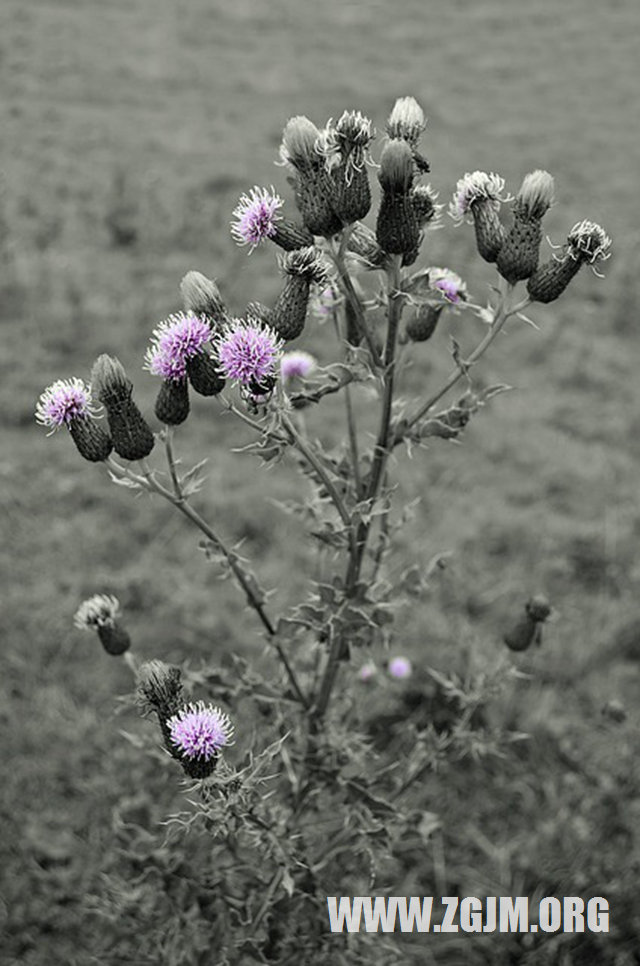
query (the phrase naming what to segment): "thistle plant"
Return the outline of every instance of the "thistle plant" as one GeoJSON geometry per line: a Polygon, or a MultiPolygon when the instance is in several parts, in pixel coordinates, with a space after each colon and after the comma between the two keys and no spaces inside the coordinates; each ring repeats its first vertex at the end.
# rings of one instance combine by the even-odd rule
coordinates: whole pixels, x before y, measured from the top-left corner
{"type": "MultiPolygon", "coordinates": [[[[440,556],[392,578],[393,537],[409,516],[397,509],[394,479],[400,458],[412,448],[460,439],[507,385],[479,385],[476,369],[500,332],[533,302],[548,303],[559,297],[584,264],[594,268],[609,257],[610,238],[591,220],[573,226],[560,253],[539,265],[543,218],[554,198],[553,178],[544,170],[527,174],[513,199],[499,174],[476,171],[459,179],[449,211],[455,222],[473,221],[479,257],[497,268],[490,305],[478,305],[459,273],[429,263],[428,230],[440,223],[436,192],[422,180],[430,167],[419,146],[428,126],[424,112],[412,97],[397,101],[379,138],[377,203],[370,181],[374,124],[359,111],[346,111],[320,129],[306,117],[293,117],[284,128],[280,157],[292,179],[299,215],[285,214],[286,203],[274,188],[254,188],[242,195],[233,214],[231,237],[250,251],[268,241],[282,250],[274,265],[284,275],[280,294],[267,306],[257,291],[244,316],[228,309],[216,282],[192,270],[180,283],[183,311],[170,313],[153,331],[143,367],[160,380],[153,430],[133,399],[133,383],[116,357],[103,355],[94,363],[89,386],[79,378],[59,380],[42,393],[36,419],[53,430],[66,427],[84,459],[103,464],[112,481],[169,502],[200,535],[202,548],[237,584],[273,659],[265,672],[236,657],[224,666],[215,655],[202,671],[166,666],[157,654],[138,656],[120,622],[117,600],[101,594],[80,606],[75,623],[96,631],[108,654],[124,654],[135,675],[138,708],[153,721],[150,741],[165,748],[167,766],[188,779],[186,809],[172,820],[176,829],[189,829],[201,844],[190,877],[202,906],[215,902],[216,922],[210,929],[210,951],[219,963],[370,963],[366,942],[337,959],[326,930],[326,895],[385,891],[395,844],[408,830],[425,846],[436,826],[416,821],[413,793],[444,755],[458,758],[499,749],[509,735],[478,731],[479,710],[515,673],[508,663],[485,669],[466,684],[437,675],[447,714],[419,728],[397,716],[382,743],[375,736],[375,707],[386,694],[396,694],[427,670],[402,652],[403,633],[395,617],[403,597],[419,607],[425,590],[444,565],[440,556]],[[210,398],[212,416],[225,411],[247,427],[254,439],[246,449],[263,468],[276,458],[304,475],[310,495],[284,507],[306,525],[310,547],[329,548],[334,557],[333,574],[312,580],[306,598],[278,615],[253,569],[230,541],[228,520],[211,520],[195,505],[202,482],[202,462],[184,471],[176,453],[177,433],[190,414],[190,390],[210,398]],[[446,340],[446,318],[458,312],[483,334],[469,350],[451,340],[451,366],[416,400],[401,396],[406,359],[416,366],[433,341],[446,340]],[[303,428],[330,396],[344,399],[344,437],[331,449],[303,428]],[[359,421],[365,396],[369,411],[374,390],[377,426],[372,444],[359,421]],[[315,303],[334,344],[304,344],[316,324],[315,303]],[[96,399],[104,409],[108,430],[101,427],[96,399]],[[512,204],[512,219],[503,224],[502,207],[512,204]]],[[[538,596],[503,639],[512,652],[537,644],[552,606],[538,596]]],[[[376,936],[376,962],[401,962],[395,943],[376,936]]]]}

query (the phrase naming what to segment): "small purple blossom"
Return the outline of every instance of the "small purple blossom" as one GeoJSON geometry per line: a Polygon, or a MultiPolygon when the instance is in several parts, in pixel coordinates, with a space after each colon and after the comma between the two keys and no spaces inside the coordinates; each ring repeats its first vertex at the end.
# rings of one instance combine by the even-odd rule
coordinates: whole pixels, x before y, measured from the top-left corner
{"type": "Polygon", "coordinates": [[[233,727],[228,716],[218,708],[201,702],[191,703],[167,720],[167,727],[177,751],[187,758],[208,761],[215,757],[222,747],[228,744],[233,734],[233,727]]]}
{"type": "Polygon", "coordinates": [[[92,415],[92,400],[90,387],[77,377],[65,380],[59,380],[55,382],[44,391],[39,398],[35,412],[36,420],[41,424],[51,428],[52,432],[65,425],[69,426],[73,419],[84,418],[92,415]]]}
{"type": "Polygon", "coordinates": [[[237,206],[233,211],[233,215],[237,220],[231,224],[231,233],[239,245],[249,245],[252,250],[266,238],[272,238],[276,232],[277,210],[283,206],[283,200],[277,195],[272,186],[269,190],[255,186],[248,194],[242,195],[237,206]]]}
{"type": "Polygon", "coordinates": [[[366,662],[360,669],[358,673],[359,680],[365,683],[369,681],[374,677],[377,672],[377,666],[372,662],[366,662]]]}
{"type": "Polygon", "coordinates": [[[466,300],[466,285],[457,274],[446,268],[433,267],[429,269],[429,281],[431,287],[441,293],[446,300],[453,304],[458,304],[462,301],[466,300]]]}
{"type": "Polygon", "coordinates": [[[187,373],[186,364],[188,360],[200,353],[211,337],[211,327],[206,319],[192,313],[178,313],[170,316],[155,328],[152,335],[152,344],[147,351],[145,358],[145,365],[153,374],[160,375],[163,379],[178,381],[184,379],[187,373]]]}
{"type": "Polygon", "coordinates": [[[241,319],[234,319],[215,343],[221,371],[226,377],[239,383],[244,387],[253,391],[256,385],[262,385],[265,381],[275,377],[283,343],[272,329],[249,316],[246,321],[241,319]]]}
{"type": "Polygon", "coordinates": [[[296,377],[303,378],[310,373],[316,364],[315,358],[310,354],[300,350],[285,353],[282,357],[281,362],[281,373],[283,380],[290,379],[296,377]]]}
{"type": "Polygon", "coordinates": [[[398,656],[391,659],[388,664],[388,671],[391,676],[397,679],[403,679],[409,677],[412,672],[412,665],[408,658],[402,656],[398,656]]]}

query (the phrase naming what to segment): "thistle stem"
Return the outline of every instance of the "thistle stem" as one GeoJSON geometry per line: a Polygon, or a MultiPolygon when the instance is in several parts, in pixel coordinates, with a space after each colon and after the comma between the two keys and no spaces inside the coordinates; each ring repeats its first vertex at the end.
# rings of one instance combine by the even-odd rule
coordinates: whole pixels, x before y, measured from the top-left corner
{"type": "Polygon", "coordinates": [[[357,325],[361,335],[364,337],[375,365],[381,367],[382,361],[375,345],[366,320],[363,308],[345,264],[344,255],[346,248],[345,236],[348,241],[345,229],[345,235],[337,252],[331,247],[329,253],[336,267],[340,281],[346,297],[353,308],[357,325]]]}

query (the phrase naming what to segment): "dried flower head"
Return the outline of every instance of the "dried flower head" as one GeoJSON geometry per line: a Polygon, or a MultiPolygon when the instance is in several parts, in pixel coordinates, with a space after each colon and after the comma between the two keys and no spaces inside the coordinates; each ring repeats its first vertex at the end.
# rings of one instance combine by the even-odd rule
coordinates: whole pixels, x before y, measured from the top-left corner
{"type": "Polygon", "coordinates": [[[467,297],[467,289],[466,285],[458,275],[447,268],[432,267],[428,270],[430,287],[438,292],[449,302],[455,304],[465,301],[467,297]]]}
{"type": "Polygon", "coordinates": [[[281,375],[284,380],[297,377],[302,378],[306,376],[312,371],[316,364],[315,358],[310,354],[304,351],[298,350],[284,353],[281,360],[281,375]]]}
{"type": "Polygon", "coordinates": [[[345,111],[335,124],[330,120],[325,130],[321,132],[319,145],[326,160],[326,165],[330,169],[343,162],[345,170],[345,179],[350,182],[354,170],[361,170],[370,159],[367,154],[367,148],[375,136],[371,120],[367,118],[359,111],[345,111]]]}
{"type": "Polygon", "coordinates": [[[113,627],[120,612],[120,605],[117,597],[101,594],[96,594],[82,603],[74,615],[74,626],[84,630],[96,630],[100,627],[108,626],[113,627]]]}
{"type": "Polygon", "coordinates": [[[391,676],[397,679],[403,679],[409,677],[412,672],[412,666],[410,660],[403,656],[398,656],[391,659],[388,664],[388,671],[391,676]]]}
{"type": "Polygon", "coordinates": [[[37,404],[35,414],[36,420],[41,424],[50,428],[53,433],[64,425],[69,427],[72,421],[78,419],[85,419],[94,414],[92,404],[91,388],[78,377],[65,380],[57,380],[42,393],[37,404]]]}
{"type": "Polygon", "coordinates": [[[427,124],[423,110],[413,97],[404,97],[396,100],[388,120],[386,129],[388,136],[392,139],[401,139],[406,141],[415,148],[427,124]]]}
{"type": "Polygon", "coordinates": [[[546,171],[538,169],[526,175],[516,198],[516,204],[519,211],[529,218],[536,219],[541,219],[554,201],[554,178],[546,171]]]}
{"type": "Polygon", "coordinates": [[[229,744],[234,729],[228,716],[218,708],[201,702],[188,704],[166,722],[171,739],[178,755],[188,759],[199,759],[207,763],[215,758],[223,747],[229,744]]]}
{"type": "Polygon", "coordinates": [[[611,240],[599,224],[586,220],[574,224],[567,238],[567,247],[568,253],[574,260],[584,262],[593,265],[597,262],[607,260],[610,256],[611,240]]]}
{"type": "Polygon", "coordinates": [[[475,204],[489,202],[497,209],[502,202],[509,200],[509,196],[503,194],[505,189],[505,180],[495,173],[488,173],[481,171],[476,171],[472,173],[466,173],[463,178],[458,181],[452,200],[449,206],[449,214],[458,223],[464,220],[475,204]]]}
{"type": "Polygon", "coordinates": [[[234,318],[215,343],[221,370],[226,377],[250,389],[254,386],[275,377],[283,343],[272,329],[262,324],[256,319],[250,317],[245,320],[234,318]]]}
{"type": "Polygon", "coordinates": [[[274,188],[267,189],[256,186],[247,194],[243,194],[233,212],[236,221],[231,224],[231,233],[238,244],[250,246],[251,251],[266,238],[272,238],[276,233],[276,223],[278,219],[278,210],[283,206],[283,201],[275,192],[274,188]]]}
{"type": "Polygon", "coordinates": [[[187,361],[202,352],[212,334],[210,324],[204,317],[188,313],[178,313],[170,316],[155,328],[152,335],[152,344],[145,355],[145,367],[154,374],[159,375],[165,380],[180,381],[185,379],[187,374],[187,361]]]}

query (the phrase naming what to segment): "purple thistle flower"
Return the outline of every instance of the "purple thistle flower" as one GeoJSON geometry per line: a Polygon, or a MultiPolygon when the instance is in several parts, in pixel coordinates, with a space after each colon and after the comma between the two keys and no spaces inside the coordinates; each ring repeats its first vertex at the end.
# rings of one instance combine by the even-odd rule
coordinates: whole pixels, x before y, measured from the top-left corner
{"type": "Polygon", "coordinates": [[[276,233],[277,210],[283,206],[283,200],[276,194],[273,186],[269,190],[255,186],[248,194],[243,194],[233,214],[237,221],[231,224],[231,233],[238,244],[243,245],[249,245],[251,251],[266,238],[272,238],[276,233]]]}
{"type": "Polygon", "coordinates": [[[221,748],[228,744],[233,734],[233,726],[228,716],[218,708],[201,702],[191,703],[167,720],[166,724],[173,744],[178,752],[188,759],[199,759],[208,761],[216,757],[221,748]]]}
{"type": "Polygon", "coordinates": [[[412,665],[408,658],[401,655],[390,660],[388,664],[388,671],[391,676],[397,679],[403,679],[409,677],[412,672],[412,665]]]}
{"type": "Polygon", "coordinates": [[[369,681],[374,677],[377,672],[377,666],[372,662],[366,662],[360,669],[358,673],[359,680],[365,683],[369,681]]]}
{"type": "Polygon", "coordinates": [[[454,304],[458,304],[467,299],[466,285],[457,274],[446,268],[433,267],[429,269],[429,278],[430,286],[442,294],[446,301],[454,304]]]}
{"type": "Polygon", "coordinates": [[[235,318],[216,342],[216,349],[222,373],[228,378],[251,390],[276,376],[276,367],[280,357],[283,343],[272,329],[249,316],[246,321],[235,318]]]}
{"type": "Polygon", "coordinates": [[[281,361],[281,375],[284,380],[296,377],[304,378],[316,366],[316,359],[310,354],[303,351],[291,351],[283,355],[281,361]]]}
{"type": "Polygon", "coordinates": [[[40,424],[50,427],[52,433],[64,425],[68,427],[74,419],[83,419],[95,414],[92,410],[92,400],[90,387],[77,377],[65,380],[57,380],[43,392],[39,398],[35,412],[36,419],[40,424]]]}
{"type": "Polygon", "coordinates": [[[179,381],[185,378],[187,374],[186,362],[200,353],[211,337],[211,328],[209,322],[203,317],[190,313],[178,313],[170,316],[155,328],[152,335],[152,344],[147,351],[145,358],[145,367],[151,372],[167,380],[179,381]]]}

